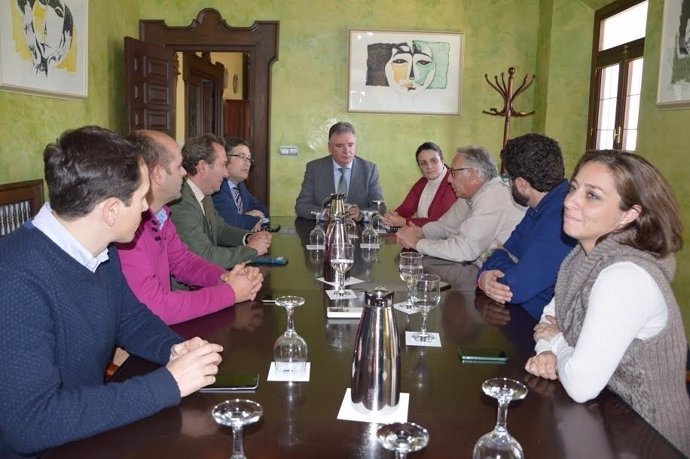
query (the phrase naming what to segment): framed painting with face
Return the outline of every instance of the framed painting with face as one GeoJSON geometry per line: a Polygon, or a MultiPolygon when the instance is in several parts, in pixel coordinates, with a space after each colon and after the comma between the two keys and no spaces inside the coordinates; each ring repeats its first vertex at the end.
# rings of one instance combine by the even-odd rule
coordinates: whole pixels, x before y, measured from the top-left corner
{"type": "Polygon", "coordinates": [[[0,89],[9,91],[34,93],[56,97],[77,98],[86,98],[88,91],[88,0],[53,0],[49,1],[29,0],[7,0],[0,3],[0,89]]]}
{"type": "Polygon", "coordinates": [[[463,50],[463,33],[397,31],[349,30],[349,65],[348,112],[368,112],[455,115],[460,115],[461,101],[463,50]]]}
{"type": "Polygon", "coordinates": [[[661,44],[657,101],[657,105],[663,108],[687,108],[690,104],[690,0],[665,0],[661,44]]]}

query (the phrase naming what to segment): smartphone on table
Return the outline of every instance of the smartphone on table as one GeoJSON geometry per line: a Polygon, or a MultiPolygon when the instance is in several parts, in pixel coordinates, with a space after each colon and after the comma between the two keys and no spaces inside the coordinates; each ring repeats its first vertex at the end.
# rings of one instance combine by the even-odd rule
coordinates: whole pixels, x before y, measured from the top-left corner
{"type": "Polygon", "coordinates": [[[462,347],[458,349],[459,358],[462,363],[489,363],[502,364],[507,362],[508,358],[505,352],[497,347],[480,347],[469,346],[465,347],[462,347]]]}
{"type": "Polygon", "coordinates": [[[254,392],[258,388],[259,380],[259,373],[231,373],[229,374],[220,374],[216,375],[216,382],[199,390],[204,393],[217,393],[240,392],[254,392]]]}

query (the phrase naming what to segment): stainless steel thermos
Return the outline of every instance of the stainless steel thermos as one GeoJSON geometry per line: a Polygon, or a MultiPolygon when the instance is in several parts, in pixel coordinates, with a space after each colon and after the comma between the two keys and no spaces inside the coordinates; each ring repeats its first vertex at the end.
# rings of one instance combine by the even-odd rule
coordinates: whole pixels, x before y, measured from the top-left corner
{"type": "Polygon", "coordinates": [[[351,400],[357,410],[364,413],[385,413],[397,408],[400,396],[400,358],[399,341],[393,309],[393,293],[381,287],[365,292],[365,305],[358,327],[353,354],[351,389],[351,400]]]}

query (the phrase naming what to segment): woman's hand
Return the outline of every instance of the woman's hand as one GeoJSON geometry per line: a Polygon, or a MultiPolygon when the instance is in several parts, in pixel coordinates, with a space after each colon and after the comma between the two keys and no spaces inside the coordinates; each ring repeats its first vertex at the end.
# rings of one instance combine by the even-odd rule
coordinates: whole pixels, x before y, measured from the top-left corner
{"type": "Polygon", "coordinates": [[[555,317],[548,315],[546,317],[547,322],[539,322],[534,328],[534,340],[537,341],[540,339],[543,339],[547,341],[551,341],[554,337],[561,333],[561,331],[557,324],[555,317]]]}
{"type": "Polygon", "coordinates": [[[384,223],[390,227],[402,227],[406,225],[406,219],[398,214],[398,213],[394,211],[392,212],[388,212],[383,215],[384,223]]]}
{"type": "Polygon", "coordinates": [[[525,366],[525,370],[529,373],[544,378],[554,380],[558,380],[557,369],[557,359],[554,353],[550,351],[546,351],[529,358],[525,366]]]}

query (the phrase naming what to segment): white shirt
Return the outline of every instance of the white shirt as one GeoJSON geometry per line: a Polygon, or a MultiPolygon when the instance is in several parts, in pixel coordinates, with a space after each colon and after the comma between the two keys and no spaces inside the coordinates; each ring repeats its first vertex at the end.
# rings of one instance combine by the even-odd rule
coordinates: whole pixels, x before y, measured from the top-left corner
{"type": "Polygon", "coordinates": [[[445,180],[446,169],[444,165],[442,172],[436,179],[428,180],[420,196],[417,208],[416,215],[419,218],[428,218],[428,210],[432,202],[441,183],[445,180]]]}
{"type": "Polygon", "coordinates": [[[95,272],[99,265],[109,259],[107,248],[94,257],[89,250],[84,247],[56,218],[48,202],[46,201],[32,221],[33,225],[70,256],[91,272],[95,272]]]}
{"type": "Polygon", "coordinates": [[[202,210],[202,212],[205,216],[205,210],[202,201],[205,197],[204,193],[200,190],[196,184],[191,180],[187,180],[187,182],[191,189],[194,196],[198,202],[202,210]]]}
{"type": "MultiPolygon", "coordinates": [[[[568,343],[561,332],[549,341],[539,340],[534,348],[536,352],[552,351],[557,356],[558,377],[569,395],[577,402],[584,402],[597,396],[609,381],[633,339],[647,340],[655,336],[665,327],[668,320],[668,308],[660,288],[648,272],[632,262],[619,262],[611,265],[601,271],[591,290],[587,310],[577,343],[568,343]]],[[[555,316],[555,299],[545,307],[541,320],[545,322],[545,315],[555,316]]]]}

